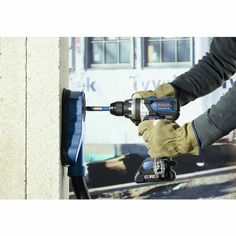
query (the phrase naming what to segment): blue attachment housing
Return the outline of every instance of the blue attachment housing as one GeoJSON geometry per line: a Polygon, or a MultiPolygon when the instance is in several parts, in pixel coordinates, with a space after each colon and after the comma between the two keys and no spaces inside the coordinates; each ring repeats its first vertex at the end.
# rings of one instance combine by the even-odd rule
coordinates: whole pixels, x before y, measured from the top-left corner
{"type": "Polygon", "coordinates": [[[61,151],[61,159],[63,165],[69,165],[68,170],[68,176],[72,177],[73,176],[85,176],[85,168],[83,162],[83,143],[85,131],[85,96],[83,92],[75,92],[68,90],[64,89],[63,93],[62,110],[62,128],[61,151]]]}

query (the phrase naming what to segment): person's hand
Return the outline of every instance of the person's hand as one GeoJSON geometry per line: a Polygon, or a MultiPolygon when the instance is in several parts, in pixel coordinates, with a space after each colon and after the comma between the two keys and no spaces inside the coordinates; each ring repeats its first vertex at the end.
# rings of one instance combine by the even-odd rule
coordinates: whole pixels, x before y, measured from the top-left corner
{"type": "Polygon", "coordinates": [[[132,95],[131,97],[132,99],[137,98],[146,98],[151,96],[155,96],[159,98],[168,97],[174,97],[175,95],[175,91],[173,87],[169,83],[165,83],[161,85],[156,89],[152,91],[153,90],[142,91],[138,91],[133,94],[132,95]]]}
{"type": "Polygon", "coordinates": [[[139,123],[138,130],[139,136],[143,136],[143,138],[146,143],[148,150],[148,154],[153,158],[170,157],[174,157],[181,154],[188,154],[199,155],[199,149],[197,140],[194,133],[193,128],[191,123],[187,123],[180,127],[177,123],[166,120],[160,120],[162,121],[154,120],[147,120],[139,123]]]}

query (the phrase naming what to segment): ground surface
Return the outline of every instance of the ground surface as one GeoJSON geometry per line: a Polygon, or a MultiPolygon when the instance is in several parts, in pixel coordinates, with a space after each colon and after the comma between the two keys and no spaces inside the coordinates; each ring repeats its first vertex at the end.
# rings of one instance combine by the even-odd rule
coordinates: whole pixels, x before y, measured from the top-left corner
{"type": "Polygon", "coordinates": [[[132,183],[127,184],[94,189],[89,190],[93,199],[236,199],[236,167],[227,167],[208,171],[199,172],[197,175],[191,174],[179,176],[180,177],[176,181],[171,183],[144,185],[139,185],[132,183]]]}

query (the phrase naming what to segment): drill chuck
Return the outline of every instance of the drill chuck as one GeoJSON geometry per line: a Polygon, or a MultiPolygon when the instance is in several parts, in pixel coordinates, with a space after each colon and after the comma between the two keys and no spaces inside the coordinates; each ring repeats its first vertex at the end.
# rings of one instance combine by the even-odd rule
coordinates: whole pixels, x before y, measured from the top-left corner
{"type": "Polygon", "coordinates": [[[124,102],[119,101],[117,102],[111,103],[110,106],[110,113],[117,116],[123,116],[124,114],[124,102]]]}
{"type": "Polygon", "coordinates": [[[117,116],[125,116],[126,118],[130,118],[130,119],[132,118],[132,114],[137,113],[137,112],[133,107],[132,105],[133,101],[132,99],[128,99],[123,102],[119,101],[112,103],[111,102],[110,109],[110,113],[117,116]]]}

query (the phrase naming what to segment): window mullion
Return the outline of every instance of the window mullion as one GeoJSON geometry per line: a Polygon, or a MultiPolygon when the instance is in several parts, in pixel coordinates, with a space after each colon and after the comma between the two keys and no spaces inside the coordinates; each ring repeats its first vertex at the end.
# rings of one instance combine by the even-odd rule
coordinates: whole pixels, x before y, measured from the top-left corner
{"type": "Polygon", "coordinates": [[[177,38],[175,38],[175,62],[177,62],[177,38]]]}
{"type": "Polygon", "coordinates": [[[118,50],[117,55],[118,59],[117,57],[118,61],[118,64],[120,64],[120,41],[117,42],[118,45],[117,50],[118,50]]]}
{"type": "Polygon", "coordinates": [[[106,52],[106,48],[104,47],[106,47],[105,38],[103,38],[103,64],[107,63],[106,62],[105,60],[106,60],[105,56],[106,52]]]}
{"type": "Polygon", "coordinates": [[[159,44],[160,42],[160,62],[161,64],[163,60],[162,59],[162,40],[161,38],[159,44]]]}

